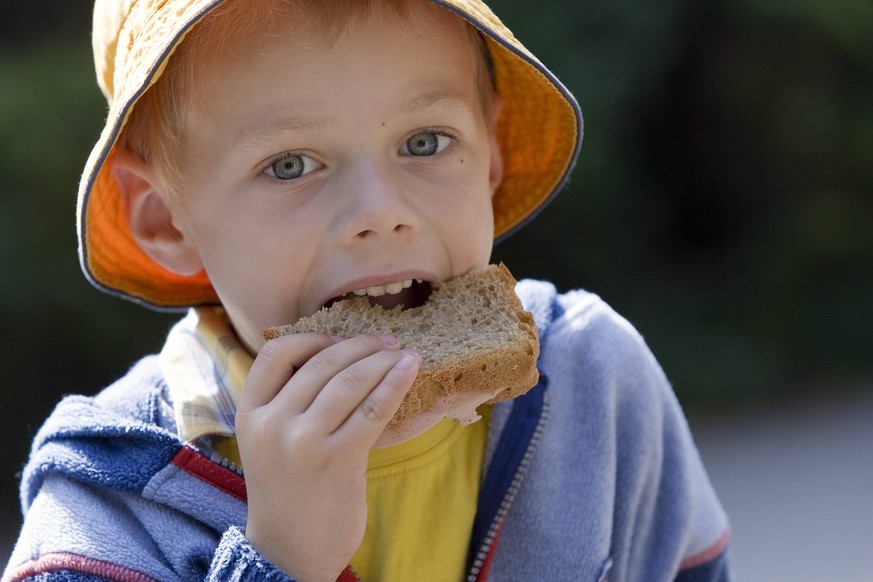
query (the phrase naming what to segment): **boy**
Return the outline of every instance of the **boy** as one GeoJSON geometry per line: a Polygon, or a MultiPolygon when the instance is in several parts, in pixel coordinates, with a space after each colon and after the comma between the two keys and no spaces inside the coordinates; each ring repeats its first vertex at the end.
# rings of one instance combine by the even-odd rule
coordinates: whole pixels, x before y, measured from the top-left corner
{"type": "Polygon", "coordinates": [[[412,439],[383,449],[376,447],[417,372],[420,358],[390,337],[333,338],[313,333],[288,336],[263,344],[259,330],[311,314],[333,299],[358,290],[384,306],[413,299],[405,287],[430,285],[487,265],[494,239],[520,225],[561,187],[578,154],[581,124],[575,101],[478,0],[212,1],[98,0],[95,10],[95,55],[102,87],[110,102],[110,118],[87,166],[79,199],[81,255],[86,275],[102,289],[160,308],[198,306],[171,331],[161,355],[144,359],[121,380],[94,398],[65,399],[37,436],[21,487],[26,523],[3,580],[33,578],[67,580],[406,580],[726,580],[727,525],[665,378],[637,334],[594,296],[580,292],[559,296],[548,283],[523,281],[517,290],[540,327],[542,382],[524,397],[483,410],[485,419],[466,428],[445,420],[434,426],[412,426],[412,439]]]}

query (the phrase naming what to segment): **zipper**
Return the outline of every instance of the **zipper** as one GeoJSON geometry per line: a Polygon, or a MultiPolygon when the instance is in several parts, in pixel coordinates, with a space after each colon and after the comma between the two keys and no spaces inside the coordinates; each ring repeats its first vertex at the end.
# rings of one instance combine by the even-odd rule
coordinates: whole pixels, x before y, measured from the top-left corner
{"type": "Polygon", "coordinates": [[[488,563],[490,555],[495,550],[496,544],[510,507],[513,503],[531,463],[542,436],[543,430],[549,415],[549,406],[548,399],[544,398],[536,426],[514,475],[502,499],[498,509],[491,522],[481,545],[474,558],[466,582],[477,582],[481,573],[487,575],[487,568],[482,569],[488,563]]]}
{"type": "Polygon", "coordinates": [[[239,466],[225,458],[221,455],[216,452],[211,452],[210,459],[213,462],[232,472],[241,477],[244,477],[243,469],[239,466]]]}

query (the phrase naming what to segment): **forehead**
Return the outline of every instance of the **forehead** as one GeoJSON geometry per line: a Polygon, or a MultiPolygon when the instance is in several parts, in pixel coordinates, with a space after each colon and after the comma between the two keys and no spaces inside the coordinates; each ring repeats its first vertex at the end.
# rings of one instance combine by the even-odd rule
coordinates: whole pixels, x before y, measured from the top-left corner
{"type": "MultiPolygon", "coordinates": [[[[428,2],[412,0],[407,3],[392,3],[393,8],[380,11],[378,4],[368,11],[344,12],[343,18],[325,21],[329,15],[294,12],[288,6],[273,13],[271,18],[250,23],[229,35],[219,34],[230,24],[203,30],[207,34],[197,47],[201,52],[212,44],[211,67],[196,67],[190,74],[194,117],[201,113],[214,119],[220,117],[225,104],[213,98],[222,95],[237,102],[239,93],[246,93],[245,106],[255,112],[257,105],[293,100],[303,109],[318,109],[326,104],[324,97],[340,91],[358,94],[362,98],[405,99],[412,90],[428,93],[453,92],[456,97],[466,98],[471,108],[481,102],[477,72],[481,58],[474,30],[457,16],[428,2]],[[288,84],[287,78],[295,78],[299,82],[288,84]]],[[[224,13],[219,17],[230,18],[232,13],[224,13]]]]}
{"type": "Polygon", "coordinates": [[[390,22],[389,40],[414,35],[424,38],[430,33],[438,36],[449,35],[459,46],[472,51],[477,43],[475,30],[458,16],[426,0],[335,0],[328,2],[313,0],[266,0],[255,2],[228,0],[213,11],[193,30],[177,50],[174,68],[184,69],[182,76],[193,80],[208,75],[247,50],[257,50],[266,56],[277,50],[286,50],[290,42],[303,50],[325,49],[347,41],[355,30],[375,19],[390,22]]]}

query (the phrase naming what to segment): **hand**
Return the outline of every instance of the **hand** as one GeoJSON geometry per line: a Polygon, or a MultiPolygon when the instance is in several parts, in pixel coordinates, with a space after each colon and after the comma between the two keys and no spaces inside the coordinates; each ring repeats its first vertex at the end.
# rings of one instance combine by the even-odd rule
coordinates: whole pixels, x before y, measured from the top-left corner
{"type": "Polygon", "coordinates": [[[366,471],[369,451],[395,413],[418,373],[420,358],[413,352],[399,348],[393,338],[361,336],[341,341],[322,334],[299,334],[280,337],[265,344],[253,364],[237,411],[236,428],[241,459],[245,469],[248,500],[247,538],[268,560],[299,580],[336,580],[362,542],[366,524],[366,471]]]}

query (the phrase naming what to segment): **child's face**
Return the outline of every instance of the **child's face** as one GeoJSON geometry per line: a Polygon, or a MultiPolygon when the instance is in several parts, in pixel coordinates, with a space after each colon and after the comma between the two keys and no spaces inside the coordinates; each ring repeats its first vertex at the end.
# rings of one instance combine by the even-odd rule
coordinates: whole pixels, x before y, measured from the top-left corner
{"type": "Polygon", "coordinates": [[[178,202],[171,204],[174,222],[188,243],[194,247],[241,338],[254,351],[261,345],[259,330],[310,315],[332,299],[352,291],[415,279],[438,282],[487,265],[493,241],[492,195],[501,177],[501,165],[491,122],[483,111],[470,38],[459,19],[442,9],[415,4],[406,18],[381,13],[355,24],[338,42],[327,44],[317,35],[280,32],[262,35],[251,44],[230,52],[210,80],[208,99],[195,108],[181,159],[184,178],[178,202]]]}

